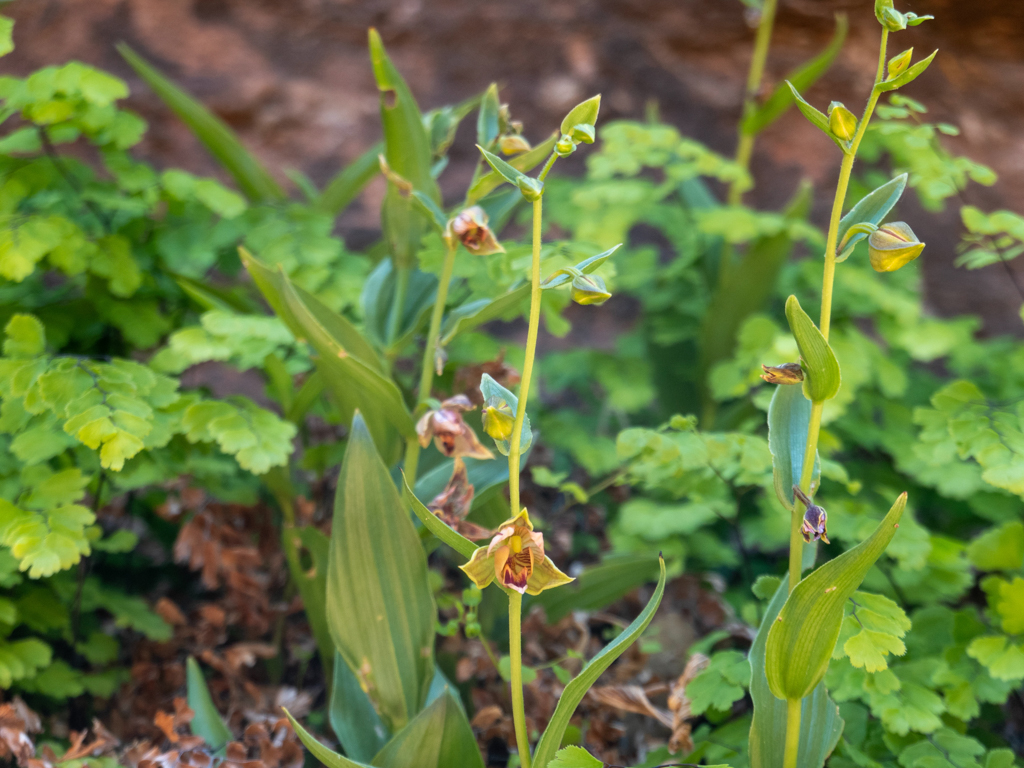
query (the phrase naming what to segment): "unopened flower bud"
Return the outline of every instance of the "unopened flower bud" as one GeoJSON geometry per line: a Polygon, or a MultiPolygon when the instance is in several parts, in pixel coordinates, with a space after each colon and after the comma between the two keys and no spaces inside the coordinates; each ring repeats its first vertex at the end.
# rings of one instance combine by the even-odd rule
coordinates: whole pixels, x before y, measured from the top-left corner
{"type": "Polygon", "coordinates": [[[580,274],[573,278],[571,293],[573,301],[582,305],[601,305],[611,297],[611,293],[607,291],[604,281],[600,276],[580,274]]]}
{"type": "Polygon", "coordinates": [[[835,136],[844,141],[849,141],[854,137],[857,127],[857,117],[840,102],[833,101],[828,108],[829,122],[829,129],[835,136]]]}
{"type": "Polygon", "coordinates": [[[892,79],[903,73],[909,66],[912,58],[913,48],[911,48],[891,58],[888,63],[888,79],[892,79]]]}
{"type": "Polygon", "coordinates": [[[590,144],[594,143],[596,137],[596,133],[594,125],[588,124],[578,124],[572,128],[571,135],[572,140],[576,143],[581,143],[590,144]]]}
{"type": "Polygon", "coordinates": [[[478,255],[487,255],[506,252],[497,240],[488,225],[488,216],[480,206],[473,206],[463,210],[449,222],[448,228],[471,253],[478,255]]]}
{"type": "Polygon", "coordinates": [[[880,19],[883,26],[890,32],[896,32],[906,29],[907,25],[907,19],[905,15],[892,8],[885,8],[882,13],[880,19]]]}
{"type": "Polygon", "coordinates": [[[505,441],[510,440],[514,426],[514,415],[509,405],[503,400],[496,398],[491,398],[484,407],[482,415],[482,424],[484,432],[497,441],[505,441]]]}
{"type": "Polygon", "coordinates": [[[576,144],[570,135],[563,135],[555,145],[555,152],[560,157],[566,157],[572,154],[576,148],[576,144]]]}
{"type": "Polygon", "coordinates": [[[871,234],[868,238],[870,261],[874,270],[880,272],[889,272],[897,270],[919,256],[926,244],[919,241],[909,226],[903,222],[892,222],[884,225],[871,234]]]}
{"type": "Polygon", "coordinates": [[[802,368],[799,363],[786,363],[779,366],[772,366],[762,365],[763,373],[760,378],[768,383],[775,384],[783,384],[787,385],[801,383],[804,379],[804,373],[802,368]]]}
{"type": "Polygon", "coordinates": [[[502,153],[506,155],[512,155],[531,150],[531,146],[527,140],[519,135],[504,135],[499,138],[498,145],[502,153]]]}
{"type": "Polygon", "coordinates": [[[521,176],[518,180],[518,186],[524,198],[531,202],[539,200],[543,193],[543,182],[533,178],[525,176],[521,176]]]}

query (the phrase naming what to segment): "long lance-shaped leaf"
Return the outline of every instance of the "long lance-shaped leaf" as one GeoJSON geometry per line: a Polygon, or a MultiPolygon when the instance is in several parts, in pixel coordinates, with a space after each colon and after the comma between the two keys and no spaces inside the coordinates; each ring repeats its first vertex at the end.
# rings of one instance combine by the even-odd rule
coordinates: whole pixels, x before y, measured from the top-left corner
{"type": "Polygon", "coordinates": [[[394,433],[389,431],[392,427],[405,437],[414,435],[414,424],[396,384],[382,372],[382,364],[373,348],[350,323],[300,288],[293,286],[282,272],[271,269],[240,247],[241,260],[271,307],[297,338],[306,339],[319,353],[317,364],[325,383],[333,395],[344,417],[349,418],[357,407],[362,411],[382,453],[390,457],[394,433]]]}
{"type": "Polygon", "coordinates": [[[296,734],[304,746],[327,768],[371,768],[367,764],[351,760],[346,757],[334,752],[320,742],[301,726],[286,708],[283,708],[296,734]]]}
{"type": "Polygon", "coordinates": [[[428,530],[441,541],[468,559],[472,557],[478,546],[448,526],[429,510],[416,496],[408,484],[407,478],[403,477],[403,501],[416,515],[428,530]]]}
{"type": "Polygon", "coordinates": [[[906,504],[907,494],[902,493],[871,536],[859,545],[819,567],[796,586],[772,626],[767,639],[765,671],[771,692],[780,699],[802,699],[823,679],[840,633],[845,603],[858,588],[871,567],[881,555],[894,536],[906,504]]]}
{"type": "MultiPolygon", "coordinates": [[[[829,44],[820,54],[789,74],[786,78],[797,91],[806,91],[827,71],[842,48],[849,27],[846,14],[836,14],[836,25],[834,34],[829,44]]],[[[777,86],[769,97],[743,120],[741,130],[746,134],[756,134],[761,132],[785,113],[794,102],[792,93],[784,81],[777,86]]]]}
{"type": "Polygon", "coordinates": [[[213,701],[201,670],[195,658],[190,656],[186,663],[187,683],[187,696],[189,707],[196,713],[190,725],[192,733],[203,738],[212,751],[218,751],[232,739],[232,733],[223,720],[213,701]]]}
{"type": "Polygon", "coordinates": [[[484,764],[471,727],[464,712],[450,690],[446,689],[434,702],[427,707],[386,745],[373,759],[372,764],[381,768],[483,768],[484,764]]]}
{"type": "Polygon", "coordinates": [[[660,557],[660,574],[657,586],[647,605],[638,617],[614,640],[599,652],[564,689],[547,727],[538,744],[534,757],[534,765],[538,768],[546,768],[560,746],[567,726],[577,707],[589,690],[608,667],[640,637],[652,620],[664,593],[666,576],[664,559],[660,557]]]}
{"type": "MultiPolygon", "coordinates": [[[[751,768],[783,768],[784,762],[787,703],[772,695],[764,671],[767,636],[788,596],[788,581],[783,579],[767,609],[749,655],[752,672],[750,691],[754,706],[754,713],[750,731],[749,746],[751,768]]],[[[829,697],[823,682],[819,682],[810,695],[803,700],[802,707],[799,752],[801,768],[820,768],[838,743],[844,724],[836,705],[829,697]]]]}
{"type": "Polygon", "coordinates": [[[354,200],[370,180],[380,171],[379,156],[384,150],[384,143],[377,143],[359,156],[337,174],[327,185],[314,204],[320,210],[337,216],[354,200]]]}
{"type": "Polygon", "coordinates": [[[426,557],[412,522],[406,512],[387,467],[383,463],[360,414],[354,418],[339,477],[335,502],[327,575],[327,619],[336,648],[367,689],[390,732],[398,733],[423,707],[434,673],[433,647],[436,610],[429,585],[426,557]]]}
{"type": "Polygon", "coordinates": [[[820,402],[833,398],[838,393],[841,383],[840,367],[834,353],[820,331],[800,305],[796,297],[791,294],[786,303],[786,315],[800,351],[805,372],[804,391],[808,398],[815,402],[820,402]]]}
{"type": "MultiPolygon", "coordinates": [[[[432,155],[429,136],[424,126],[422,114],[407,84],[390,59],[376,30],[369,30],[369,47],[374,76],[380,93],[380,111],[384,134],[385,156],[387,163],[394,172],[440,205],[441,199],[439,189],[431,174],[432,155]]],[[[389,181],[382,211],[382,223],[384,234],[396,266],[403,269],[412,265],[421,239],[427,230],[426,219],[394,183],[389,181]]]]}
{"type": "MultiPolygon", "coordinates": [[[[841,220],[837,232],[837,243],[842,243],[847,233],[852,226],[863,223],[879,225],[901,198],[908,181],[908,174],[904,173],[883,184],[858,201],[841,220]]],[[[868,236],[864,233],[856,233],[849,238],[843,249],[843,253],[837,257],[837,261],[845,260],[858,242],[868,236]]]]}
{"type": "Polygon", "coordinates": [[[116,48],[136,72],[157,94],[163,101],[189,128],[234,179],[246,197],[255,202],[284,199],[286,195],[269,172],[242,144],[238,137],[222,120],[142,58],[125,43],[121,43],[116,48]]]}

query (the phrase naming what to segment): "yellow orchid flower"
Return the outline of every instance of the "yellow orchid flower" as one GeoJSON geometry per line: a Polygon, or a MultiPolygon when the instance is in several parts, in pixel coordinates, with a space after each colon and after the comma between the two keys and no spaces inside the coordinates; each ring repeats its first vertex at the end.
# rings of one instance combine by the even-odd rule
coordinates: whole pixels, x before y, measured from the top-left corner
{"type": "Polygon", "coordinates": [[[544,553],[543,534],[534,531],[525,507],[519,515],[503,523],[488,546],[478,548],[468,562],[460,567],[480,590],[495,581],[522,594],[538,595],[543,591],[569,582],[573,579],[560,571],[544,553]]]}

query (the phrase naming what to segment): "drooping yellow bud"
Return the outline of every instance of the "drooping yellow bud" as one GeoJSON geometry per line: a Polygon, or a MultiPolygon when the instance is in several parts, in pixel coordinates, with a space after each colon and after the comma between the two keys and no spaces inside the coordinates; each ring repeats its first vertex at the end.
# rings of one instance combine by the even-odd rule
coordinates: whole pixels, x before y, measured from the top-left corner
{"type": "Polygon", "coordinates": [[[874,271],[883,272],[896,271],[919,256],[926,244],[919,241],[909,226],[903,222],[892,222],[884,225],[871,234],[868,239],[870,261],[874,271]]]}

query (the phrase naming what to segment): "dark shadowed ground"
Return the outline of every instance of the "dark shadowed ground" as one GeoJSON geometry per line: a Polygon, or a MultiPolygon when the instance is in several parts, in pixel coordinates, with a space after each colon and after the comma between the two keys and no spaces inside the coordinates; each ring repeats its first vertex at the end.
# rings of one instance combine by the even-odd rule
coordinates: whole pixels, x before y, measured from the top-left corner
{"type": "MultiPolygon", "coordinates": [[[[151,122],[142,152],[158,166],[178,165],[196,172],[215,173],[215,165],[192,136],[132,74],[113,47],[124,39],[223,116],[283,181],[286,168],[298,168],[321,184],[378,138],[377,98],[366,53],[366,28],[376,26],[424,108],[458,101],[497,81],[530,138],[544,137],[573,103],[594,92],[604,93],[602,119],[643,116],[646,102],[657,99],[663,118],[720,152],[731,153],[752,38],[740,0],[286,0],[16,0],[4,11],[16,17],[16,52],[3,60],[4,70],[18,74],[73,58],[114,71],[132,83],[131,105],[151,122]]],[[[1024,4],[1016,0],[899,0],[900,9],[934,14],[938,20],[902,33],[898,45],[914,45],[919,55],[941,48],[936,64],[914,84],[912,95],[930,106],[932,118],[958,124],[963,131],[949,146],[995,168],[1001,179],[995,188],[971,187],[965,200],[982,208],[1024,209],[1024,135],[1017,129],[1024,111],[1024,4]]],[[[836,66],[808,95],[818,105],[835,99],[859,105],[871,84],[878,34],[870,0],[782,0],[768,71],[769,86],[826,45],[837,10],[849,13],[852,32],[836,66]]],[[[974,312],[984,317],[988,332],[1020,332],[1019,297],[1001,266],[970,273],[953,267],[959,220],[953,204],[942,215],[906,208],[903,215],[928,244],[924,263],[929,304],[940,314],[974,312]]],[[[815,216],[824,219],[839,161],[835,148],[794,110],[762,136],[752,165],[760,186],[751,198],[758,206],[777,208],[805,175],[821,190],[815,216]]],[[[342,222],[343,234],[359,243],[369,240],[383,188],[377,182],[342,222]]],[[[471,173],[472,145],[468,135],[457,145],[443,181],[454,197],[471,173]]]]}

